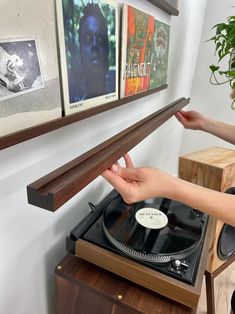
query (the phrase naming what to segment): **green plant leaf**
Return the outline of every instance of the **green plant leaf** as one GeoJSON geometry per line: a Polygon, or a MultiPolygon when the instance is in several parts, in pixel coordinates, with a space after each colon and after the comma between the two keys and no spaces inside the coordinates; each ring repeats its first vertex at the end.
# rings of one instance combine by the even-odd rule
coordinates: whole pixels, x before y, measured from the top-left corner
{"type": "Polygon", "coordinates": [[[216,49],[216,51],[221,47],[222,43],[221,42],[217,42],[216,47],[215,51],[216,49]]]}
{"type": "Polygon", "coordinates": [[[235,77],[235,71],[227,71],[227,73],[226,74],[232,77],[235,77]]]}
{"type": "Polygon", "coordinates": [[[208,67],[210,68],[212,72],[219,71],[217,70],[221,67],[218,66],[212,65],[208,67]]]}
{"type": "Polygon", "coordinates": [[[231,68],[235,68],[235,60],[233,58],[233,61],[231,63],[231,68]]]}
{"type": "Polygon", "coordinates": [[[228,21],[234,21],[235,23],[235,16],[230,16],[226,19],[228,19],[228,21]]]}
{"type": "Polygon", "coordinates": [[[209,39],[204,42],[212,41],[213,39],[213,42],[216,38],[216,36],[214,36],[209,39]]]}
{"type": "Polygon", "coordinates": [[[235,101],[234,99],[231,105],[231,109],[234,110],[235,110],[235,101]]]}

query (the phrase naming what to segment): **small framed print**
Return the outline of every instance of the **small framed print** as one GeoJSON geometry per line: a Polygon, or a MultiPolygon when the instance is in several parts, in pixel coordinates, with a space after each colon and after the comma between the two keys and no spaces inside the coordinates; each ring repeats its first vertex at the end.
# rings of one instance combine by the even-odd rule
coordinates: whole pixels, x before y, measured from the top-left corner
{"type": "Polygon", "coordinates": [[[160,87],[166,85],[167,81],[168,61],[169,46],[170,26],[157,20],[152,16],[138,9],[127,4],[123,4],[122,35],[122,51],[121,66],[120,93],[122,98],[155,89],[160,87]]]}
{"type": "Polygon", "coordinates": [[[36,41],[33,39],[31,40],[1,41],[0,42],[0,101],[14,97],[20,96],[25,93],[33,92],[33,91],[44,87],[44,83],[43,79],[36,41]]]}
{"type": "Polygon", "coordinates": [[[151,49],[150,72],[150,77],[149,90],[156,88],[163,85],[167,83],[168,65],[169,46],[170,30],[170,25],[166,24],[155,19],[154,24],[154,35],[152,41],[151,49]]]}
{"type": "Polygon", "coordinates": [[[120,86],[121,88],[121,98],[148,91],[150,79],[151,45],[154,33],[154,17],[138,9],[127,4],[123,4],[122,34],[122,57],[120,86]]]}
{"type": "Polygon", "coordinates": [[[114,100],[118,99],[118,43],[117,2],[114,0],[90,1],[86,0],[73,0],[69,1],[63,0],[57,0],[56,4],[57,8],[57,16],[59,36],[59,47],[60,54],[63,89],[65,115],[67,115],[92,108],[114,100]]]}
{"type": "Polygon", "coordinates": [[[17,132],[23,132],[28,129],[61,117],[62,115],[61,92],[58,61],[57,46],[57,38],[55,17],[55,5],[54,0],[46,0],[36,1],[33,6],[29,7],[29,0],[21,0],[19,5],[14,6],[8,1],[4,1],[2,9],[0,13],[1,23],[5,26],[0,28],[0,138],[4,136],[13,136],[17,132]]]}

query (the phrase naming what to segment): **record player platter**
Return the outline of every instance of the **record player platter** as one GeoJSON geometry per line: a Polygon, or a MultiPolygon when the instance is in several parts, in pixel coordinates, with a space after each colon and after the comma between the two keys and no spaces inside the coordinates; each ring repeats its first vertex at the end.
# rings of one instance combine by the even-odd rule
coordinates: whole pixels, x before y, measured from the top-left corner
{"type": "Polygon", "coordinates": [[[184,259],[190,255],[198,248],[202,234],[202,225],[201,218],[194,209],[183,204],[171,200],[160,198],[151,199],[141,202],[129,205],[125,203],[121,197],[117,195],[108,205],[103,212],[103,230],[107,238],[112,244],[115,247],[127,255],[137,260],[158,263],[166,263],[172,260],[184,259]]]}
{"type": "Polygon", "coordinates": [[[96,245],[101,248],[119,255],[125,256],[146,266],[192,285],[195,281],[201,253],[207,228],[208,216],[197,210],[184,204],[165,198],[155,198],[129,205],[124,202],[120,195],[114,190],[103,199],[99,205],[93,207],[92,212],[72,230],[67,240],[67,249],[70,253],[81,255],[81,248],[77,249],[79,245],[79,240],[84,240],[87,245],[85,257],[89,250],[89,243],[96,245]]]}
{"type": "Polygon", "coordinates": [[[195,308],[199,299],[209,246],[211,240],[210,233],[214,222],[205,214],[184,204],[163,198],[150,199],[130,205],[125,203],[117,191],[113,190],[96,206],[90,204],[92,210],[70,233],[66,240],[67,251],[75,255],[151,290],[164,295],[185,305],[195,308]]]}

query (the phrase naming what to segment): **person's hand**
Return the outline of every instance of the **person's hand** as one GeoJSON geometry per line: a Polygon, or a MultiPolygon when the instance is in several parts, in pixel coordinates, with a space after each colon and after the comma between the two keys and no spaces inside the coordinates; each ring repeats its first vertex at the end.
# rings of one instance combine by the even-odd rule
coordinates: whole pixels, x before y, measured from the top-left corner
{"type": "Polygon", "coordinates": [[[201,114],[201,113],[194,111],[189,111],[179,110],[175,115],[179,122],[187,129],[200,130],[204,130],[206,125],[206,117],[201,114]]]}
{"type": "Polygon", "coordinates": [[[155,168],[134,168],[132,161],[129,155],[125,155],[124,158],[127,167],[121,167],[118,163],[114,164],[111,168],[103,172],[102,175],[121,195],[126,203],[133,203],[150,198],[160,196],[164,196],[165,192],[164,190],[167,189],[170,176],[167,174],[155,168]]]}

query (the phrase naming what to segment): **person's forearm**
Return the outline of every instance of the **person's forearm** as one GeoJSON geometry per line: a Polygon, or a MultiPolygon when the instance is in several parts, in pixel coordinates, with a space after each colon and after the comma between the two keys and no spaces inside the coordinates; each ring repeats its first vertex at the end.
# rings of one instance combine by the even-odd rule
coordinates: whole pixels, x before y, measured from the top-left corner
{"type": "Polygon", "coordinates": [[[172,199],[187,204],[187,205],[202,211],[219,219],[231,225],[235,226],[235,196],[230,194],[219,192],[205,188],[183,180],[173,177],[169,178],[169,183],[165,191],[164,197],[172,199]]]}
{"type": "Polygon", "coordinates": [[[206,122],[202,131],[204,131],[211,134],[216,136],[232,144],[235,144],[235,125],[232,125],[228,124],[208,118],[206,122]]]}
{"type": "Polygon", "coordinates": [[[125,202],[129,204],[138,202],[148,198],[161,197],[172,199],[209,214],[231,225],[235,226],[235,195],[228,194],[208,189],[186,181],[172,176],[156,168],[138,168],[130,167],[124,168],[119,165],[115,164],[111,169],[107,169],[103,174],[103,176],[122,196],[125,202]]]}

